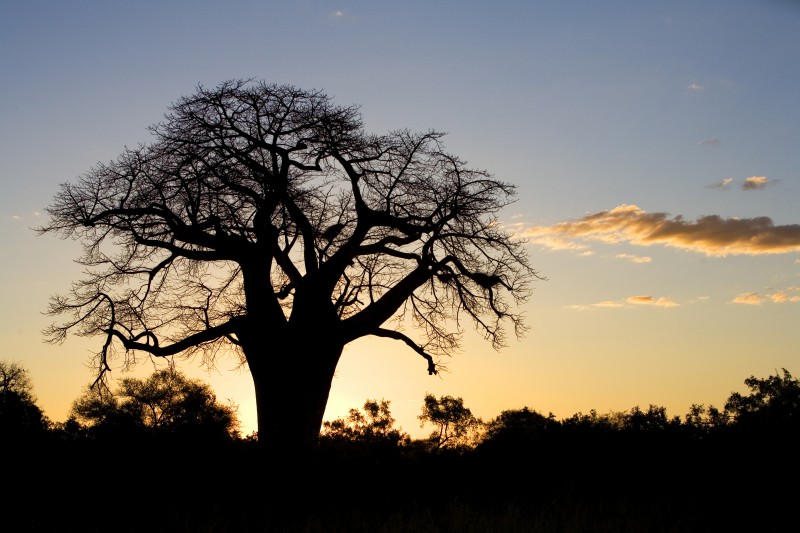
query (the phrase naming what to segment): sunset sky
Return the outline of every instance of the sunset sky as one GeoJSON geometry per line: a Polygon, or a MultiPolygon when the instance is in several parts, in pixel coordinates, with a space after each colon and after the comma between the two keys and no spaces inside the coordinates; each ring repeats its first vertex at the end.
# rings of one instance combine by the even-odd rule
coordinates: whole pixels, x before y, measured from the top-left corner
{"type": "MultiPolygon", "coordinates": [[[[362,340],[347,347],[335,377],[326,419],[335,418],[373,398],[389,400],[398,426],[417,437],[427,433],[417,422],[425,393],[458,396],[484,421],[523,405],[562,418],[594,409],[601,413],[657,404],[682,417],[693,403],[720,406],[750,376],[765,377],[783,368],[800,374],[800,2],[785,0],[597,1],[593,0],[340,2],[290,1],[0,1],[0,360],[19,362],[29,370],[39,404],[52,421],[65,421],[71,403],[94,377],[86,362],[103,340],[70,339],[61,346],[45,345],[41,332],[51,321],[44,315],[50,295],[66,291],[80,275],[77,244],[31,230],[47,221],[43,213],[61,184],[118,155],[126,147],[151,141],[146,127],[158,121],[176,98],[236,77],[322,89],[342,105],[360,104],[367,129],[378,134],[401,128],[446,131],[446,149],[518,188],[518,201],[500,216],[507,229],[527,239],[532,263],[542,277],[524,309],[530,330],[498,352],[468,331],[462,352],[452,355],[442,376],[429,376],[421,357],[390,340],[362,340]]],[[[212,373],[186,360],[178,368],[212,384],[220,399],[237,402],[246,434],[255,429],[255,405],[250,377],[223,358],[212,373]]],[[[142,366],[137,375],[148,375],[153,366],[142,366]]]]}

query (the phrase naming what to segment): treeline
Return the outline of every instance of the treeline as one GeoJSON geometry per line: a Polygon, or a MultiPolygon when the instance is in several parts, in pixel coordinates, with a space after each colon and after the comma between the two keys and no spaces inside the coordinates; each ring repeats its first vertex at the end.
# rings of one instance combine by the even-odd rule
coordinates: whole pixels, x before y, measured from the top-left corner
{"type": "Polygon", "coordinates": [[[343,417],[323,424],[317,455],[306,464],[281,464],[281,458],[264,458],[255,434],[241,435],[235,406],[218,401],[209,385],[174,371],[158,371],[146,379],[124,379],[114,391],[89,387],[74,401],[67,421],[51,423],[37,405],[29,373],[18,364],[0,362],[0,424],[6,463],[5,484],[13,489],[9,507],[24,531],[106,531],[111,520],[115,531],[634,531],[785,531],[796,501],[800,436],[800,382],[785,369],[766,378],[746,378],[748,393],[732,393],[722,407],[695,405],[683,417],[668,415],[665,408],[653,405],[608,414],[578,413],[563,419],[528,408],[506,410],[487,422],[474,416],[461,397],[426,395],[418,418],[430,431],[428,438],[414,439],[396,426],[387,400],[369,400],[343,417]],[[30,498],[52,510],[48,513],[28,513],[30,498]]]}
{"type": "MultiPolygon", "coordinates": [[[[511,450],[547,444],[623,442],[632,439],[666,443],[712,441],[731,439],[790,440],[800,433],[800,382],[785,369],[765,378],[748,377],[745,381],[750,393],[733,392],[721,408],[696,404],[683,416],[669,416],[665,407],[650,405],[644,409],[636,406],[627,411],[599,414],[594,410],[558,419],[551,413],[545,415],[528,407],[504,411],[488,422],[475,418],[461,397],[425,395],[418,419],[432,431],[426,439],[413,439],[395,425],[388,400],[367,400],[360,409],[353,408],[346,417],[324,422],[320,437],[320,447],[336,449],[345,454],[349,447],[356,451],[403,451],[462,454],[474,451],[511,450]]],[[[131,441],[139,438],[192,440],[196,445],[230,442],[257,442],[257,433],[241,435],[236,405],[219,401],[210,386],[200,380],[188,378],[177,370],[161,370],[144,379],[124,378],[114,391],[99,385],[89,387],[73,402],[66,422],[52,422],[37,405],[30,374],[21,364],[0,361],[0,426],[5,442],[56,439],[70,441],[116,439],[131,441]]]]}

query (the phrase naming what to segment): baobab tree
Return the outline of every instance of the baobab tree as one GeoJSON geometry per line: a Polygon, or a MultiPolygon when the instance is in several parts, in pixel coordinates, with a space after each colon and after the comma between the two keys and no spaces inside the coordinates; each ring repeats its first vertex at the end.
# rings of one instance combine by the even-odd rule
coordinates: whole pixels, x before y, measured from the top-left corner
{"type": "Polygon", "coordinates": [[[317,441],[335,369],[345,345],[368,335],[398,340],[421,357],[429,374],[439,372],[441,358],[458,347],[465,324],[471,322],[496,349],[504,344],[509,326],[518,336],[526,327],[517,306],[528,297],[535,277],[523,244],[497,222],[497,213],[514,200],[516,188],[444,151],[441,133],[400,130],[379,136],[365,132],[359,106],[338,106],[324,92],[249,80],[232,80],[210,89],[199,86],[194,94],[172,103],[162,121],[149,128],[153,141],[122,152],[113,162],[97,164],[73,183],[64,183],[47,209],[50,219],[39,231],[82,242],[85,276],[66,294],[53,296],[48,313],[60,317],[45,334],[50,342],[61,342],[69,333],[102,338],[94,361],[100,385],[115,358],[127,369],[143,358],[202,354],[208,364],[221,352],[233,352],[252,374],[257,405],[259,441],[277,451],[312,449],[317,441]]]}

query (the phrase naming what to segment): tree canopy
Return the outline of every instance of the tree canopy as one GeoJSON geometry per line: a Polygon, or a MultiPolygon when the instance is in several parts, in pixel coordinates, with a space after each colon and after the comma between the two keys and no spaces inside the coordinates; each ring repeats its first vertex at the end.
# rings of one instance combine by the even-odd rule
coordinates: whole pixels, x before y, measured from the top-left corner
{"type": "Polygon", "coordinates": [[[467,445],[476,440],[474,433],[480,430],[483,425],[482,420],[474,416],[469,408],[465,406],[462,398],[448,395],[437,398],[431,394],[426,394],[423,401],[422,412],[418,417],[422,426],[429,423],[435,427],[428,439],[436,451],[442,448],[456,448],[467,445]]]}
{"type": "Polygon", "coordinates": [[[19,363],[6,361],[0,361],[0,424],[1,434],[9,438],[17,439],[29,437],[48,429],[49,421],[37,404],[28,370],[19,363]]]}
{"type": "Polygon", "coordinates": [[[51,219],[40,231],[79,240],[86,272],[68,294],[54,296],[48,312],[64,318],[47,331],[49,341],[60,342],[70,333],[101,338],[95,364],[101,380],[118,355],[124,368],[134,366],[142,355],[157,357],[200,354],[209,365],[221,351],[234,354],[253,374],[261,437],[292,434],[298,447],[309,448],[317,439],[334,372],[345,344],[368,335],[398,340],[425,359],[428,374],[439,372],[442,358],[458,348],[464,325],[471,323],[497,349],[506,342],[506,325],[520,335],[526,326],[516,307],[530,296],[530,282],[536,278],[523,244],[500,224],[496,215],[514,200],[515,187],[445,151],[442,132],[397,130],[381,135],[366,133],[358,106],[339,106],[323,92],[250,80],[232,80],[211,89],[199,86],[196,93],[173,102],[163,120],[149,129],[154,141],[126,150],[114,161],[98,164],[73,183],[64,183],[47,211],[51,219]]]}
{"type": "Polygon", "coordinates": [[[147,436],[190,437],[194,439],[204,439],[211,442],[230,439],[237,436],[239,423],[235,407],[219,402],[209,385],[198,380],[188,378],[180,372],[172,369],[166,369],[155,372],[146,379],[128,377],[122,380],[113,394],[101,388],[89,388],[72,404],[71,413],[77,420],[90,426],[95,434],[114,435],[118,437],[147,436]]]}

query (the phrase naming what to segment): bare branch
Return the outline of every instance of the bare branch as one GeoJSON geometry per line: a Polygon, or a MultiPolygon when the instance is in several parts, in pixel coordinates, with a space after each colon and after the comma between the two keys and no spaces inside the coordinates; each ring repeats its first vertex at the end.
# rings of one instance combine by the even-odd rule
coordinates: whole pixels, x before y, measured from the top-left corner
{"type": "Polygon", "coordinates": [[[425,359],[428,361],[428,374],[433,375],[438,374],[437,366],[432,356],[429,354],[420,346],[404,334],[398,331],[383,328],[379,328],[372,334],[376,336],[389,338],[402,341],[425,359]]]}

